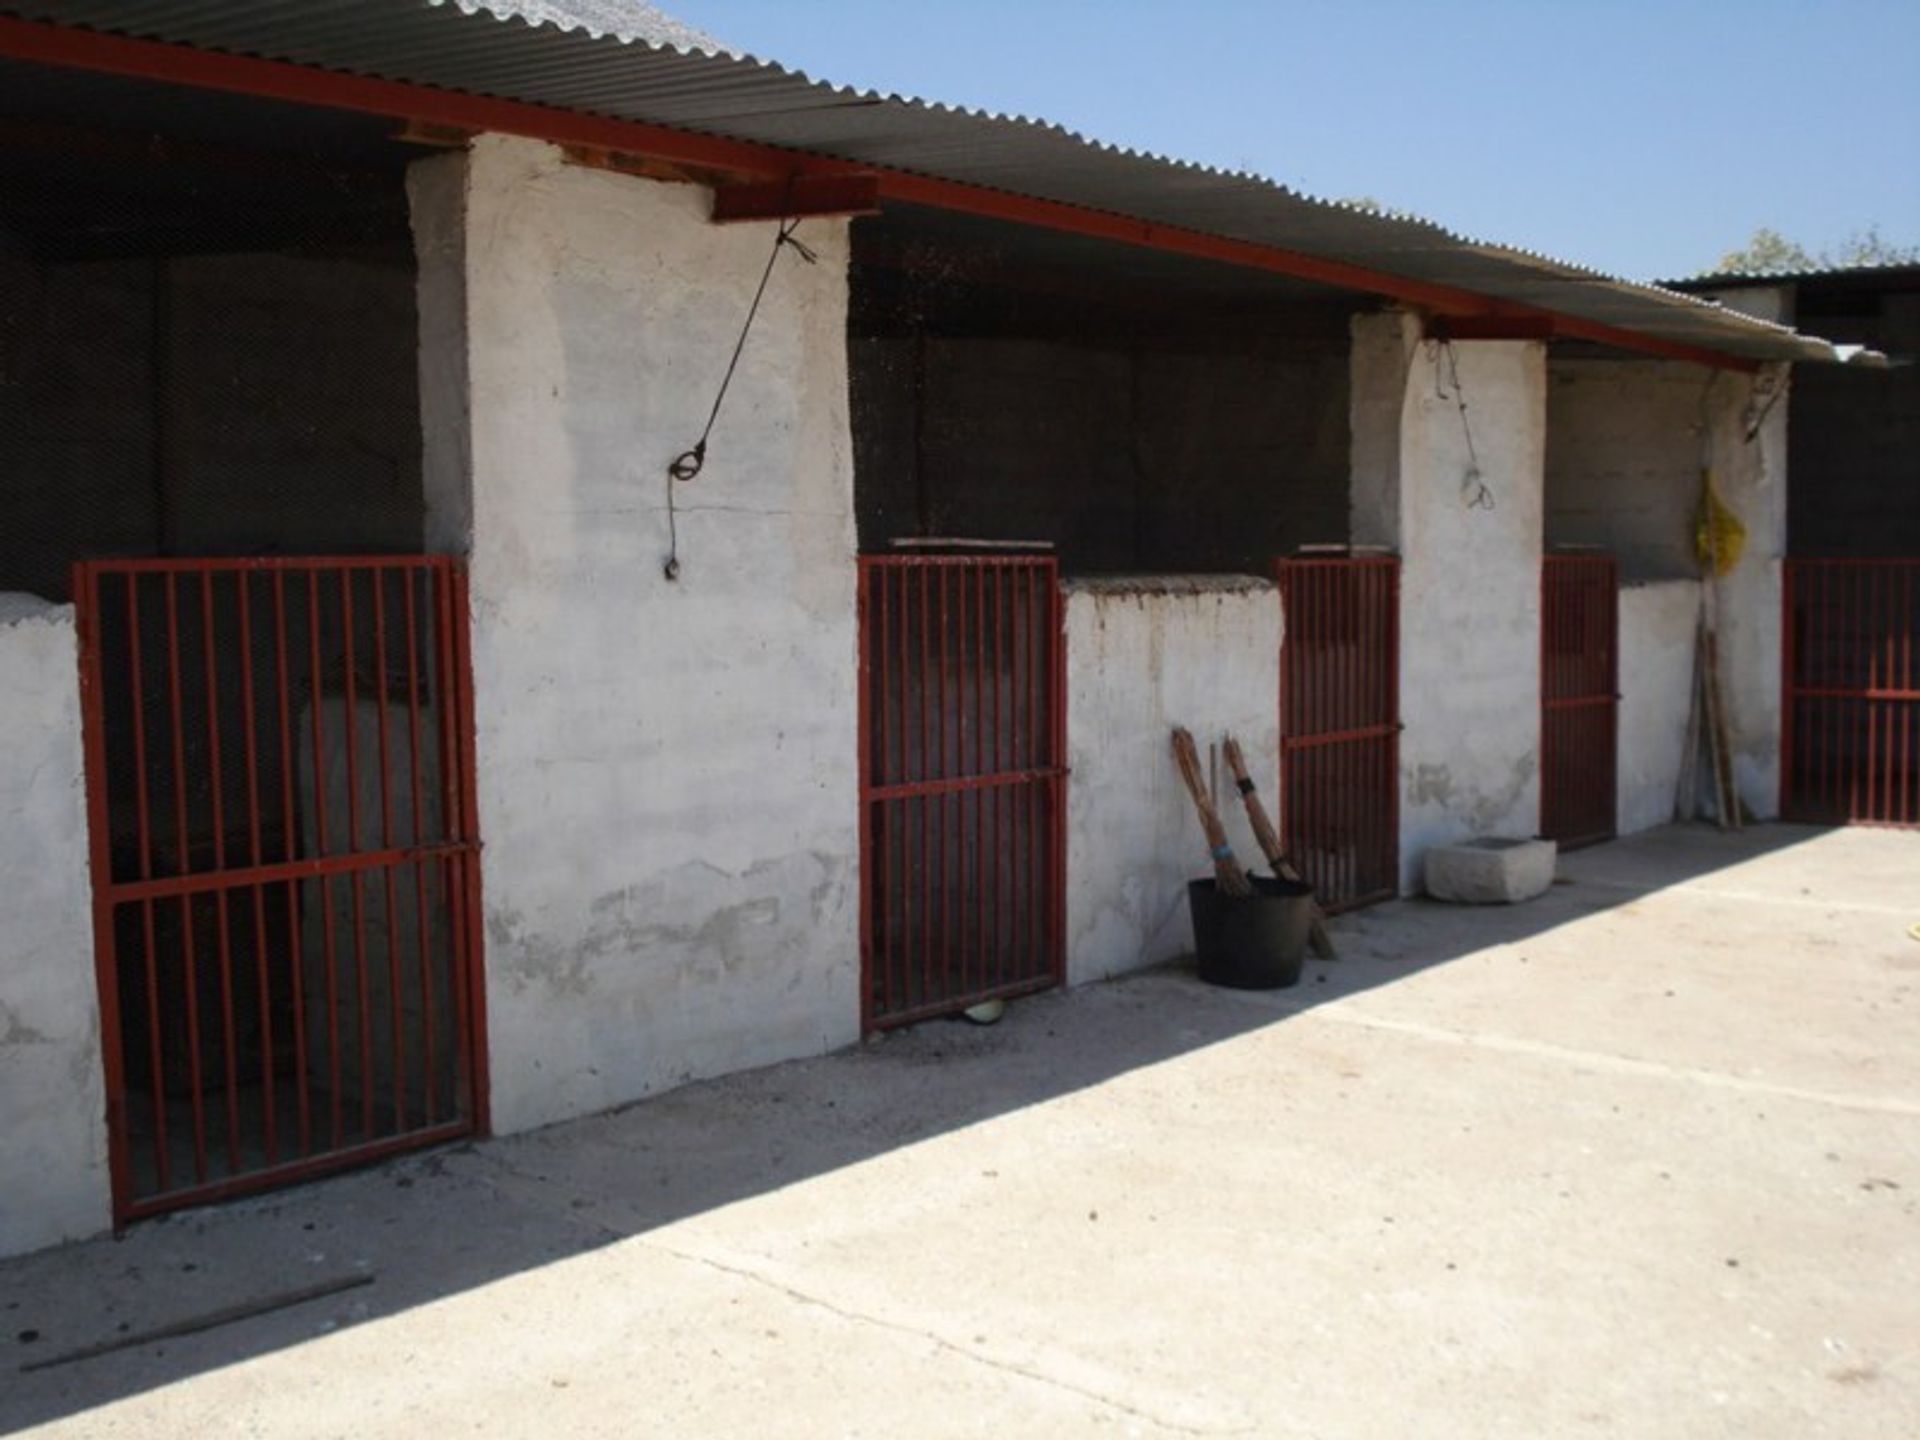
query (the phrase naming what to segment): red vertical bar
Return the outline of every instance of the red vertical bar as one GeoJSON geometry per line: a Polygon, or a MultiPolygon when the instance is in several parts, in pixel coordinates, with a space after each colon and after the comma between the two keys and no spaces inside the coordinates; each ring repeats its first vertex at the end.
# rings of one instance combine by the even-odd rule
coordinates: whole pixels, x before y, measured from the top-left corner
{"type": "MultiPolygon", "coordinates": [[[[1317,737],[1333,733],[1331,598],[1333,572],[1330,565],[1315,565],[1310,572],[1313,589],[1311,608],[1312,668],[1313,685],[1308,698],[1314,713],[1314,729],[1317,737]]],[[[1321,851],[1330,886],[1344,899],[1344,880],[1336,837],[1331,833],[1329,807],[1332,751],[1328,743],[1317,744],[1309,769],[1313,787],[1310,799],[1309,818],[1311,842],[1321,851]]]]}
{"type": "Polygon", "coordinates": [[[460,972],[472,990],[467,1012],[470,1028],[466,1039],[473,1089],[473,1109],[476,1127],[484,1134],[490,1126],[490,1075],[486,1045],[486,998],[484,982],[484,915],[482,885],[477,849],[480,833],[475,737],[475,722],[467,572],[464,566],[449,565],[456,683],[452,692],[458,715],[459,764],[456,773],[461,809],[465,822],[464,839],[470,845],[463,865],[466,942],[461,951],[460,972]]]}
{"type": "MultiPolygon", "coordinates": [[[[920,984],[918,1002],[924,1005],[934,996],[933,951],[934,935],[932,922],[934,894],[931,867],[931,800],[923,793],[918,802],[920,814],[920,846],[918,855],[921,889],[920,984]]],[[[929,677],[932,655],[930,585],[927,565],[918,564],[920,640],[918,654],[921,747],[918,774],[921,780],[933,779],[930,684],[929,677]]]]}
{"type": "MultiPolygon", "coordinates": [[[[224,802],[216,656],[217,644],[212,594],[213,571],[201,570],[202,611],[206,692],[210,805],[216,870],[225,872],[224,802]]],[[[237,1061],[237,1032],[235,1023],[227,889],[224,884],[213,891],[216,917],[228,1124],[228,1151],[231,1174],[240,1170],[239,1116],[237,1061]]]]}
{"type": "MultiPolygon", "coordinates": [[[[324,677],[321,647],[322,605],[317,567],[307,571],[312,725],[313,781],[317,856],[326,857],[331,849],[327,802],[328,772],[324,740],[324,677]]],[[[324,986],[329,1060],[331,1129],[331,1145],[337,1150],[344,1142],[343,1088],[344,1078],[341,1050],[338,973],[337,927],[326,872],[320,868],[314,875],[322,918],[326,973],[324,986]]]]}
{"type": "MultiPolygon", "coordinates": [[[[936,800],[936,833],[939,841],[938,912],[940,918],[939,999],[951,999],[955,991],[951,952],[953,876],[951,872],[950,829],[952,817],[948,795],[941,793],[936,800]]],[[[943,563],[936,569],[939,609],[937,622],[939,639],[937,688],[939,747],[939,777],[944,781],[954,774],[948,747],[952,704],[949,692],[950,660],[949,632],[951,624],[949,582],[957,566],[943,563]]]]}
{"type": "MultiPolygon", "coordinates": [[[[1042,648],[1046,607],[1043,603],[1043,561],[1029,564],[1029,768],[1039,770],[1044,763],[1042,750],[1045,727],[1042,648]]],[[[1035,975],[1044,958],[1045,940],[1045,792],[1042,783],[1029,785],[1033,803],[1034,824],[1030,860],[1029,922],[1032,927],[1030,956],[1024,980],[1035,975]]]]}
{"type": "MultiPolygon", "coordinates": [[[[255,867],[264,863],[259,778],[259,762],[253,660],[250,575],[246,570],[235,571],[238,613],[250,861],[255,867]]],[[[266,908],[264,887],[257,883],[251,886],[253,905],[253,935],[259,1018],[262,1035],[262,1059],[261,1072],[265,1145],[269,1165],[278,1158],[272,995],[267,959],[266,908]]]]}
{"type": "Polygon", "coordinates": [[[489,1125],[490,1095],[487,1061],[481,875],[478,860],[478,803],[474,749],[475,739],[467,580],[465,567],[445,559],[428,562],[433,566],[436,649],[441,676],[442,714],[441,806],[447,836],[462,847],[445,861],[445,902],[452,930],[452,984],[458,1070],[465,1088],[461,1104],[471,1110],[476,1128],[484,1134],[489,1125]]]}
{"type": "MultiPolygon", "coordinates": [[[[985,748],[987,739],[985,704],[987,682],[986,587],[991,561],[984,561],[974,570],[974,649],[970,664],[974,706],[974,741],[972,767],[976,776],[990,773],[985,748]]],[[[988,984],[986,929],[989,883],[985,872],[988,858],[984,828],[987,794],[984,788],[974,793],[972,801],[972,819],[968,834],[974,858],[974,896],[973,953],[970,965],[976,986],[988,984]]]]}
{"type": "MultiPolygon", "coordinates": [[[[410,810],[409,845],[416,848],[426,845],[422,780],[422,718],[419,683],[419,619],[416,590],[421,573],[418,566],[411,563],[400,571],[404,589],[403,621],[406,639],[408,726],[408,771],[410,810]]],[[[425,864],[417,861],[410,866],[414,878],[415,926],[421,1001],[421,1050],[423,1065],[423,1123],[431,1127],[437,1120],[435,1032],[429,910],[425,864]]]]}
{"type": "MultiPolygon", "coordinates": [[[[173,762],[176,805],[176,873],[183,875],[191,870],[184,728],[181,691],[177,576],[169,570],[165,578],[167,625],[169,698],[173,740],[173,762]]],[[[183,964],[186,987],[190,1100],[194,1135],[196,1181],[204,1183],[207,1178],[204,1105],[202,1091],[196,954],[190,896],[181,896],[183,964]]]]}
{"type": "MultiPolygon", "coordinates": [[[[358,853],[364,845],[359,803],[357,751],[358,731],[356,633],[351,566],[339,569],[343,649],[344,728],[348,795],[349,853],[358,853]]],[[[362,1139],[374,1138],[374,1079],[372,1057],[372,1015],[366,942],[364,871],[355,868],[349,876],[353,915],[353,936],[361,1080],[362,1139]]]]}
{"type": "MultiPolygon", "coordinates": [[[[291,860],[300,852],[295,832],[294,772],[297,762],[292,735],[290,698],[291,684],[287,638],[285,569],[274,569],[274,605],[277,696],[280,733],[283,819],[283,859],[291,860]]],[[[293,1004],[299,1146],[303,1155],[311,1152],[310,1081],[306,1043],[303,947],[296,882],[287,882],[285,889],[290,961],[289,985],[293,1004]]]]}
{"type": "Polygon", "coordinates": [[[1066,845],[1068,792],[1068,704],[1065,604],[1060,578],[1058,558],[1050,563],[1049,576],[1051,603],[1050,639],[1052,658],[1049,674],[1053,703],[1053,729],[1050,768],[1054,773],[1051,839],[1053,858],[1054,932],[1052,943],[1055,981],[1064,984],[1067,978],[1067,864],[1066,845]]]}
{"type": "MultiPolygon", "coordinates": [[[[897,823],[901,864],[897,880],[900,896],[900,928],[887,957],[887,986],[890,1010],[904,1008],[912,993],[912,944],[917,916],[914,888],[917,876],[913,843],[913,801],[891,801],[888,813],[897,823]]],[[[913,615],[910,590],[911,572],[901,563],[890,564],[883,573],[891,576],[899,595],[894,615],[898,632],[898,661],[895,684],[898,694],[900,734],[896,778],[904,780],[914,774],[911,757],[913,742],[911,699],[913,680],[910,639],[913,615]]]]}
{"type": "Polygon", "coordinates": [[[1902,764],[1903,784],[1901,806],[1901,823],[1910,823],[1916,819],[1916,809],[1920,807],[1920,771],[1916,770],[1911,744],[1911,725],[1920,702],[1915,700],[1916,682],[1912,661],[1912,649],[1915,630],[1920,627],[1920,614],[1916,613],[1913,591],[1913,581],[1916,570],[1920,570],[1920,562],[1909,562],[1902,567],[1902,689],[1908,698],[1902,703],[1902,764]]]}
{"type": "MultiPolygon", "coordinates": [[[[1849,690],[1859,686],[1863,678],[1857,668],[1860,648],[1858,643],[1864,614],[1864,590],[1863,567],[1849,566],[1848,571],[1852,580],[1844,638],[1847,643],[1845,653],[1847,683],[1849,690]]],[[[1854,822],[1862,819],[1860,800],[1860,755],[1857,740],[1859,725],[1860,708],[1850,702],[1844,702],[1848,707],[1846,732],[1849,767],[1848,794],[1848,818],[1854,822]]]]}
{"type": "MultiPolygon", "coordinates": [[[[438,740],[440,828],[445,841],[456,843],[469,839],[462,803],[463,725],[467,702],[459,691],[464,673],[457,657],[457,629],[464,630],[464,614],[457,617],[453,570],[445,561],[435,561],[429,572],[430,604],[440,728],[438,740]]],[[[456,1104],[473,1104],[485,1093],[471,1072],[484,1033],[474,1018],[473,999],[484,981],[471,959],[464,901],[468,864],[464,854],[448,854],[439,870],[441,903],[447,917],[452,958],[450,976],[456,1043],[456,1104]],[[463,1080],[470,1088],[464,1097],[458,1089],[463,1080]]]]}
{"type": "MultiPolygon", "coordinates": [[[[1893,564],[1881,566],[1882,612],[1884,627],[1881,662],[1882,688],[1896,693],[1899,686],[1895,659],[1900,617],[1897,609],[1899,569],[1893,564]]],[[[1880,806],[1880,818],[1883,823],[1896,824],[1894,779],[1896,774],[1894,727],[1903,707],[1896,701],[1883,704],[1883,746],[1882,769],[1884,776],[1880,806]]]]}
{"type": "MultiPolygon", "coordinates": [[[[143,671],[143,648],[138,599],[139,573],[131,570],[125,574],[127,631],[129,636],[132,735],[135,761],[135,793],[140,879],[153,879],[152,841],[146,735],[146,693],[143,671]]],[[[171,1188],[167,1125],[164,1050],[161,1022],[154,900],[142,900],[143,965],[147,995],[147,1020],[154,1129],[154,1156],[158,1192],[163,1193],[171,1188]]],[[[75,585],[75,596],[85,595],[90,611],[83,644],[98,647],[103,620],[100,572],[88,569],[75,585]]],[[[92,697],[102,708],[97,728],[104,730],[103,676],[94,682],[92,697]]],[[[98,774],[102,791],[105,787],[105,740],[102,732],[98,774]]],[[[95,886],[104,885],[111,872],[95,868],[95,886]]],[[[96,934],[104,941],[112,941],[112,932],[96,926],[96,934]]],[[[88,653],[88,664],[99,666],[98,648],[88,653]]],[[[103,813],[96,824],[103,829],[110,823],[103,813]]],[[[124,1026],[128,1017],[117,1015],[117,1028],[124,1026]]]]}
{"type": "Polygon", "coordinates": [[[879,805],[870,798],[872,788],[886,772],[887,722],[884,684],[876,691],[876,675],[884,676],[885,591],[874,594],[875,571],[865,557],[857,559],[858,703],[860,786],[859,806],[862,874],[860,924],[862,966],[860,1005],[862,1033],[872,1030],[879,968],[876,952],[876,909],[884,903],[884,892],[875,882],[876,866],[884,858],[874,853],[880,842],[879,805]],[[873,732],[876,693],[879,703],[879,745],[876,753],[873,732]]]}
{"type": "MultiPolygon", "coordinates": [[[[389,709],[385,595],[390,569],[384,565],[368,569],[374,603],[376,732],[379,756],[380,820],[383,849],[394,846],[394,806],[389,709]]],[[[382,865],[385,907],[383,914],[387,943],[394,1123],[396,1133],[407,1130],[405,1089],[407,1076],[402,975],[399,949],[396,866],[382,865]]]]}
{"type": "MultiPolygon", "coordinates": [[[[1881,614],[1881,567],[1877,564],[1868,564],[1860,567],[1865,595],[1865,612],[1862,618],[1862,643],[1858,647],[1866,669],[1862,679],[1869,694],[1881,688],[1877,632],[1881,614]]],[[[1874,823],[1880,819],[1877,794],[1880,770],[1879,733],[1880,704],[1869,697],[1863,705],[1867,728],[1866,813],[1862,818],[1874,823]]]]}
{"type": "MultiPolygon", "coordinates": [[[[124,1222],[134,1195],[121,1018],[121,1002],[111,886],[113,880],[108,779],[102,630],[105,618],[99,570],[83,563],[72,568],[72,592],[75,597],[90,872],[96,984],[99,992],[102,1058],[109,1150],[109,1181],[116,1224],[124,1222]]],[[[161,1189],[166,1189],[164,1146],[157,1158],[161,1189]]],[[[156,1114],[165,1108],[164,1091],[156,1087],[154,1099],[156,1114]]],[[[136,686],[132,703],[138,727],[142,696],[136,686]]]]}
{"type": "MultiPolygon", "coordinates": [[[[1006,728],[1002,705],[1003,643],[1006,622],[1005,588],[1006,564],[995,560],[990,567],[993,584],[992,631],[992,713],[991,736],[994,772],[1003,775],[1007,768],[1003,740],[1006,728]]],[[[1004,975],[1007,948],[1002,939],[1009,886],[1002,881],[1006,819],[1003,788],[996,787],[991,798],[992,839],[990,853],[993,867],[992,936],[990,971],[996,982],[1004,975]]]]}

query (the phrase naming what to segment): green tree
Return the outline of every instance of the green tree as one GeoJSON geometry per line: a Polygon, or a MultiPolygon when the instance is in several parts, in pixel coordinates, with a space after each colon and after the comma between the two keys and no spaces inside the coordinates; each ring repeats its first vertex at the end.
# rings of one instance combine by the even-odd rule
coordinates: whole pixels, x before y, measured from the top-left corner
{"type": "Polygon", "coordinates": [[[1757,228],[1744,248],[1724,255],[1706,274],[1766,274],[1920,263],[1920,245],[1901,245],[1889,242],[1880,233],[1876,224],[1852,233],[1841,245],[1814,253],[1770,228],[1757,228]]]}
{"type": "Polygon", "coordinates": [[[1817,263],[1812,255],[1796,242],[1790,241],[1774,230],[1763,227],[1755,231],[1744,248],[1725,254],[1709,272],[1714,274],[1790,272],[1817,268],[1817,263]]]}

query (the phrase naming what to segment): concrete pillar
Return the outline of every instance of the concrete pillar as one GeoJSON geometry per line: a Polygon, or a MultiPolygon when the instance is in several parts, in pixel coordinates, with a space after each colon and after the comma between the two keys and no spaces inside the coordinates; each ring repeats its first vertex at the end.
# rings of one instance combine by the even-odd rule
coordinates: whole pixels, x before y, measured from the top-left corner
{"type": "Polygon", "coordinates": [[[1417,318],[1390,313],[1356,317],[1352,333],[1353,542],[1389,546],[1402,554],[1401,655],[1401,837],[1403,890],[1416,888],[1421,854],[1429,845],[1475,836],[1529,837],[1537,831],[1539,800],[1539,611],[1546,391],[1545,346],[1536,342],[1470,342],[1451,347],[1457,378],[1444,348],[1421,340],[1417,318]],[[1464,428],[1458,402],[1463,393],[1467,408],[1464,428]]]}
{"type": "Polygon", "coordinates": [[[111,1220],[98,990],[95,970],[79,706],[78,661],[73,608],[18,594],[0,595],[0,859],[0,1257],[100,1232],[111,1220]]]}
{"type": "Polygon", "coordinates": [[[711,226],[707,191],[572,166],[540,143],[486,135],[468,151],[417,165],[409,184],[421,254],[422,368],[429,526],[437,543],[470,554],[494,1125],[506,1132],[608,1107],[685,1080],[839,1047],[859,1032],[855,547],[845,348],[847,222],[807,221],[799,232],[818,262],[782,255],[697,481],[678,489],[681,579],[667,581],[666,464],[698,438],[769,252],[771,225],[711,226]]]}
{"type": "Polygon", "coordinates": [[[1743,802],[1757,818],[1772,818],[1778,814],[1781,709],[1783,561],[1786,553],[1788,376],[1784,366],[1749,375],[1723,371],[1711,389],[1710,455],[1718,494],[1746,528],[1746,540],[1739,563],[1719,582],[1716,603],[1719,617],[1721,676],[1732,744],[1736,782],[1743,802]]]}

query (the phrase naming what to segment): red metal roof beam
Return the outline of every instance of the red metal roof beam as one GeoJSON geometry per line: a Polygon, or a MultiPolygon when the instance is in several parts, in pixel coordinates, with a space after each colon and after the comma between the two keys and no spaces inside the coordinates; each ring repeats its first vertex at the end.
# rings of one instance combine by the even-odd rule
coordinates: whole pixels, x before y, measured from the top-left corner
{"type": "Polygon", "coordinates": [[[877,174],[797,174],[786,181],[720,185],[714,188],[711,220],[717,224],[817,217],[874,215],[880,212],[881,180],[877,174]]]}
{"type": "Polygon", "coordinates": [[[1558,333],[1555,318],[1549,315],[1488,315],[1460,317],[1431,316],[1425,326],[1426,339],[1442,341],[1549,341],[1558,333]]]}
{"type": "MultiPolygon", "coordinates": [[[[866,174],[839,160],[786,148],[546,106],[100,33],[39,22],[0,19],[0,57],[389,117],[430,125],[517,135],[580,149],[650,157],[721,182],[727,176],[784,183],[796,175],[840,179],[866,174]]],[[[875,169],[881,197],[1124,243],[1298,278],[1378,296],[1445,317],[1546,316],[1557,334],[1721,368],[1758,370],[1759,361],[1681,344],[1340,261],[1001,190],[896,170],[875,169]]]]}

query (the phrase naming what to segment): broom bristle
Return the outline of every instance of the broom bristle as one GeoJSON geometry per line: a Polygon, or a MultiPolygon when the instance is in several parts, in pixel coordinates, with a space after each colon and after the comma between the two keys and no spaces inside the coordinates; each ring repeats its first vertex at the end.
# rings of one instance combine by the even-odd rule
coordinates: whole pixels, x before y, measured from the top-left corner
{"type": "Polygon", "coordinates": [[[1176,727],[1173,733],[1173,751],[1184,783],[1193,801],[1211,850],[1218,886],[1224,894],[1242,897],[1253,895],[1252,884],[1234,856],[1223,825],[1207,791],[1200,769],[1197,749],[1190,733],[1182,727],[1176,727]]]}

